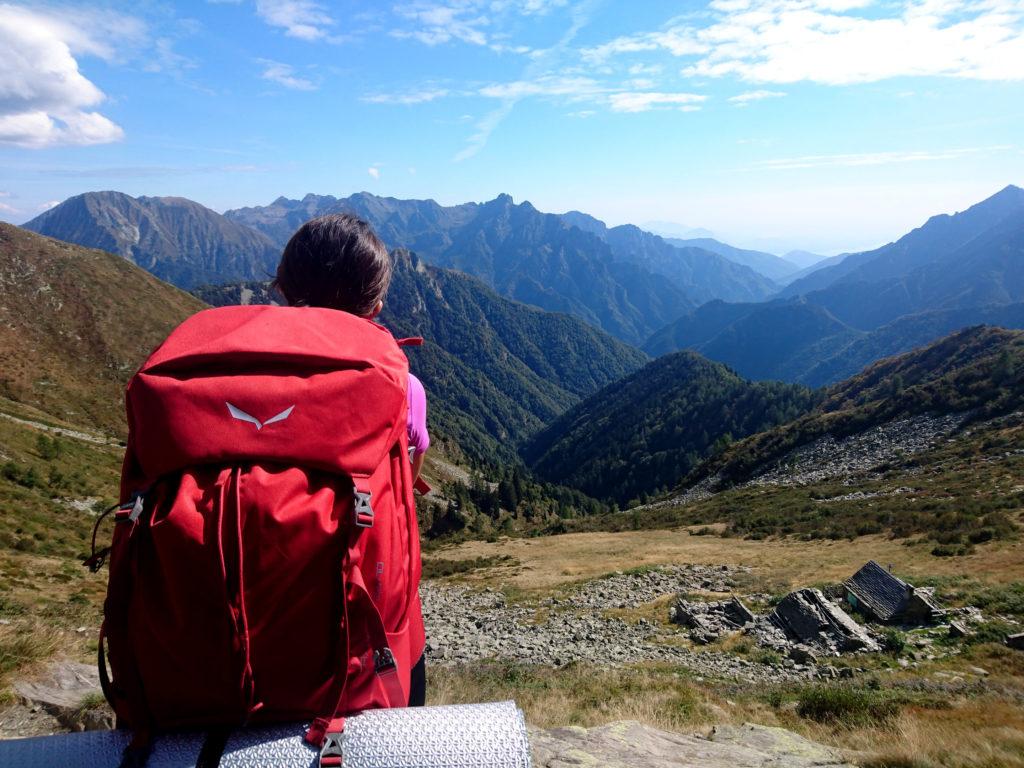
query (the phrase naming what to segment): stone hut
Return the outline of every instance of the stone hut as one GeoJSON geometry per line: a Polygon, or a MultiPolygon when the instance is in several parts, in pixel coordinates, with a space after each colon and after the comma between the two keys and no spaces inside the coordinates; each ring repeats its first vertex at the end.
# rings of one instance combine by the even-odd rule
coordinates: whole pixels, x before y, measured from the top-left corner
{"type": "Polygon", "coordinates": [[[846,603],[872,619],[881,623],[920,624],[933,622],[944,617],[944,611],[935,604],[931,597],[895,576],[872,559],[844,583],[846,603]]]}

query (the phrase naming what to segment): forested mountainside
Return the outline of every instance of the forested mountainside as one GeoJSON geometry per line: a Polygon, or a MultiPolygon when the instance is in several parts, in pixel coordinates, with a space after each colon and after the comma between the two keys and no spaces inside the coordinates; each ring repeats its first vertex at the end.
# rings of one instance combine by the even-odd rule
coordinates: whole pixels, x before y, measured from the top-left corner
{"type": "MultiPolygon", "coordinates": [[[[381,321],[398,336],[424,336],[424,347],[407,349],[412,369],[424,382],[430,397],[431,430],[474,460],[489,463],[514,462],[519,443],[585,396],[637,369],[647,360],[643,354],[572,316],[542,311],[504,298],[479,281],[460,272],[428,266],[415,255],[403,250],[393,252],[394,276],[381,321]]],[[[263,303],[270,299],[265,283],[201,288],[197,294],[212,304],[263,303]]]]}
{"type": "Polygon", "coordinates": [[[125,433],[123,388],[129,377],[174,326],[204,306],[198,299],[160,280],[118,256],[45,237],[11,225],[0,224],[0,396],[68,422],[121,436],[125,433]]]}
{"type": "Polygon", "coordinates": [[[687,480],[688,485],[716,475],[725,484],[741,483],[760,469],[783,458],[791,451],[825,436],[839,440],[894,420],[922,414],[945,414],[971,411],[976,419],[1003,413],[1024,407],[1024,332],[984,326],[977,326],[961,330],[923,348],[874,363],[858,374],[827,389],[813,410],[789,423],[738,442],[700,467],[687,480]]]}
{"type": "Polygon", "coordinates": [[[814,406],[819,395],[799,385],[748,382],[726,367],[688,351],[661,357],[625,379],[595,393],[555,421],[524,448],[523,457],[541,478],[575,487],[595,497],[613,499],[621,503],[673,487],[712,452],[725,446],[728,442],[792,420],[814,406]]]}
{"type": "Polygon", "coordinates": [[[186,289],[200,284],[265,278],[276,265],[281,252],[271,239],[248,227],[240,225],[197,203],[180,197],[133,197],[117,192],[92,192],[70,198],[26,223],[24,228],[61,240],[118,254],[164,280],[186,289]]]}
{"type": "Polygon", "coordinates": [[[870,253],[854,254],[787,287],[776,301],[727,305],[717,302],[703,305],[652,335],[643,347],[650,355],[688,348],[731,365],[742,374],[753,378],[776,378],[815,385],[832,382],[885,355],[906,351],[971,323],[993,322],[1015,327],[1023,325],[1015,305],[1024,302],[1024,190],[1012,186],[959,214],[935,217],[900,240],[870,253]],[[798,328],[793,319],[802,314],[807,318],[798,328]]]}

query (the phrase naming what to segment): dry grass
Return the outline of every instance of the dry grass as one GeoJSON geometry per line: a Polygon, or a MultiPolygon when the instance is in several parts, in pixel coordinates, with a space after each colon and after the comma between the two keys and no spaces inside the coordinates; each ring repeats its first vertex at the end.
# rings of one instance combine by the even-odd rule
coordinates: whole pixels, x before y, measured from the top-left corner
{"type": "Polygon", "coordinates": [[[967,556],[955,558],[934,558],[929,544],[906,545],[881,535],[861,537],[853,541],[750,540],[691,535],[684,529],[602,533],[584,533],[524,539],[501,539],[496,542],[471,541],[436,552],[434,556],[455,559],[508,555],[520,562],[514,574],[479,571],[466,578],[483,586],[510,586],[523,591],[551,591],[573,582],[597,577],[610,572],[643,566],[682,563],[714,565],[726,564],[751,566],[780,585],[794,586],[838,581],[847,578],[869,559],[895,564],[900,573],[911,577],[973,575],[987,583],[1005,583],[1020,579],[1024,569],[1024,540],[992,543],[967,556]]]}
{"type": "Polygon", "coordinates": [[[805,689],[800,686],[748,686],[694,682],[686,671],[666,665],[648,665],[614,670],[573,665],[559,670],[536,667],[496,664],[459,668],[430,668],[428,689],[431,705],[515,699],[530,723],[545,728],[571,724],[589,727],[619,720],[637,720],[659,728],[676,731],[699,729],[718,723],[754,722],[788,728],[812,739],[840,749],[861,765],[877,768],[966,768],[970,766],[1020,768],[1024,765],[1024,710],[1012,701],[993,697],[949,697],[858,689],[889,703],[896,715],[877,720],[819,723],[799,716],[797,702],[805,689]]]}

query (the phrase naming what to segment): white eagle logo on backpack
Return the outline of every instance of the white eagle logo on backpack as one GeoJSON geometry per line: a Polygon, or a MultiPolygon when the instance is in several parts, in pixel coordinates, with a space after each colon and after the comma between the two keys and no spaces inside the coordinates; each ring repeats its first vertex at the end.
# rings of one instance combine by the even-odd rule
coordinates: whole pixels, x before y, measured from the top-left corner
{"type": "Polygon", "coordinates": [[[229,402],[224,402],[231,416],[235,419],[253,424],[258,431],[267,426],[276,422],[280,422],[286,420],[291,414],[295,406],[293,405],[268,419],[264,422],[249,414],[229,402]]]}

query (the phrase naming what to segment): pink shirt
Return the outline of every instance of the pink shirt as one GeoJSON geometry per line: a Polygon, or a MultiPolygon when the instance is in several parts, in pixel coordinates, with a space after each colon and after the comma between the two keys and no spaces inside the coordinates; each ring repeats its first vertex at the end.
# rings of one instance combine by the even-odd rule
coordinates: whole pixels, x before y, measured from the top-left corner
{"type": "Polygon", "coordinates": [[[410,373],[408,384],[408,414],[407,423],[409,442],[409,446],[414,448],[416,454],[424,454],[430,446],[430,437],[427,429],[426,398],[424,387],[417,377],[410,373]]]}

